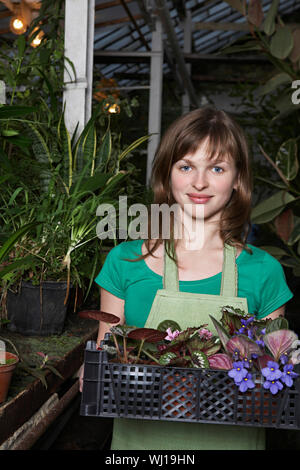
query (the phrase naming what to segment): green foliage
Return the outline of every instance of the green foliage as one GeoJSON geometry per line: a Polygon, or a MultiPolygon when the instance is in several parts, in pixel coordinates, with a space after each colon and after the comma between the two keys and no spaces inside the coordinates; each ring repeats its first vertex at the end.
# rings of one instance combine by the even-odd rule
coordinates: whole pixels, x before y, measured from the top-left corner
{"type": "Polygon", "coordinates": [[[42,106],[37,112],[37,119],[48,117],[50,123],[60,115],[56,97],[62,95],[63,86],[64,62],[64,33],[63,28],[64,2],[60,0],[54,2],[50,0],[43,0],[38,17],[32,22],[28,31],[14,40],[13,45],[2,38],[2,42],[0,50],[0,79],[4,80],[11,91],[8,91],[8,104],[42,106]],[[33,38],[40,30],[41,21],[45,30],[45,35],[39,47],[33,48],[30,44],[33,38]],[[49,107],[48,97],[52,103],[49,107]]]}
{"type": "Polygon", "coordinates": [[[90,278],[100,258],[96,255],[100,244],[96,234],[97,219],[96,214],[97,207],[102,203],[117,204],[118,196],[122,194],[130,176],[130,184],[134,186],[135,168],[126,169],[127,162],[134,150],[142,143],[146,141],[147,137],[139,138],[126,149],[122,149],[115,161],[108,164],[111,157],[111,140],[110,119],[103,138],[99,138],[96,133],[96,122],[99,116],[99,109],[97,109],[77,139],[72,139],[66,127],[63,113],[58,121],[57,128],[53,130],[54,139],[45,138],[41,124],[28,121],[23,121],[23,127],[32,144],[32,155],[39,170],[39,179],[33,188],[27,187],[24,181],[18,181],[18,188],[15,187],[16,179],[13,175],[7,174],[6,167],[1,167],[3,189],[1,196],[3,203],[3,210],[1,214],[2,228],[1,238],[3,243],[0,253],[3,264],[0,276],[9,286],[15,284],[19,278],[39,284],[41,280],[67,280],[69,285],[84,287],[84,277],[90,278]],[[89,266],[90,272],[82,272],[82,264],[90,255],[92,259],[89,266]],[[5,184],[6,180],[10,181],[9,185],[5,184]],[[88,253],[91,245],[91,254],[88,253]]]}
{"type": "Polygon", "coordinates": [[[160,324],[157,329],[147,328],[135,328],[128,325],[124,331],[124,326],[117,325],[110,328],[111,333],[114,346],[110,344],[105,344],[104,349],[118,361],[122,363],[153,363],[162,366],[205,368],[209,366],[209,362],[208,358],[217,353],[221,347],[220,341],[202,326],[195,327],[179,332],[180,326],[171,320],[166,320],[160,324]],[[178,328],[177,332],[172,340],[166,339],[168,333],[164,328],[165,326],[173,332],[178,328]],[[209,338],[205,337],[205,333],[209,333],[209,338]]]}
{"type": "Polygon", "coordinates": [[[292,86],[293,82],[300,78],[299,27],[285,24],[278,13],[279,0],[273,0],[266,14],[261,28],[251,20],[250,9],[254,7],[261,11],[261,0],[249,1],[248,10],[245,14],[251,28],[251,34],[222,51],[229,54],[241,52],[248,50],[254,50],[264,54],[272,66],[271,76],[267,76],[264,84],[251,87],[251,93],[246,96],[249,90],[247,86],[236,88],[236,95],[242,94],[248,108],[254,116],[252,125],[257,131],[254,139],[250,140],[254,152],[259,152],[265,159],[264,163],[254,162],[255,191],[261,188],[261,195],[252,212],[251,222],[263,225],[272,240],[277,239],[277,246],[272,246],[272,242],[265,244],[265,249],[279,260],[285,266],[292,268],[295,276],[300,276],[300,227],[299,220],[300,212],[299,147],[298,142],[300,133],[299,105],[293,103],[292,96],[294,90],[292,86]]]}
{"type": "MultiPolygon", "coordinates": [[[[64,86],[65,62],[70,73],[66,80],[71,83],[75,77],[74,65],[64,55],[64,33],[63,29],[64,1],[43,0],[38,16],[24,35],[19,36],[11,43],[1,38],[0,57],[0,77],[7,86],[7,105],[0,106],[0,194],[2,211],[0,217],[0,277],[3,290],[16,287],[21,279],[30,281],[37,285],[44,280],[67,280],[70,286],[81,286],[87,297],[105,257],[102,241],[97,238],[95,228],[98,221],[96,210],[100,203],[117,204],[119,195],[128,195],[128,204],[144,199],[144,186],[138,182],[139,172],[131,160],[137,149],[147,141],[148,136],[141,137],[132,142],[123,143],[122,133],[138,104],[136,99],[120,99],[121,114],[110,116],[105,110],[102,103],[93,103],[93,115],[79,136],[77,128],[72,137],[67,129],[62,108],[62,98],[64,86]],[[41,22],[45,34],[40,46],[35,49],[30,46],[33,35],[38,33],[41,22]]],[[[117,238],[106,243],[110,246],[117,243],[117,238]]]]}
{"type": "Polygon", "coordinates": [[[172,329],[170,330],[173,331],[180,330],[180,327],[177,322],[176,322],[172,320],[165,320],[158,325],[157,329],[160,331],[167,331],[168,328],[172,329]]]}

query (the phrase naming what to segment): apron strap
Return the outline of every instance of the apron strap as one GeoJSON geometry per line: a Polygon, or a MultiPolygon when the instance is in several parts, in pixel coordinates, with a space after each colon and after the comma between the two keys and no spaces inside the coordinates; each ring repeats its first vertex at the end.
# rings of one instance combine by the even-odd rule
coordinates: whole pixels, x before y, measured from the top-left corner
{"type": "Polygon", "coordinates": [[[236,248],[230,245],[224,244],[223,266],[222,271],[221,290],[220,295],[224,295],[233,297],[237,297],[237,292],[238,278],[236,262],[236,248]]]}
{"type": "MultiPolygon", "coordinates": [[[[225,244],[224,248],[221,287],[221,291],[220,295],[223,295],[237,297],[237,268],[235,258],[236,260],[236,248],[232,246],[225,244]]],[[[164,267],[163,288],[169,291],[177,292],[179,291],[179,287],[178,270],[176,265],[173,261],[167,254],[165,247],[164,249],[164,267]]]]}
{"type": "Polygon", "coordinates": [[[179,291],[179,287],[178,270],[175,262],[169,257],[165,248],[165,243],[164,245],[164,268],[163,287],[165,290],[172,291],[179,291]]]}

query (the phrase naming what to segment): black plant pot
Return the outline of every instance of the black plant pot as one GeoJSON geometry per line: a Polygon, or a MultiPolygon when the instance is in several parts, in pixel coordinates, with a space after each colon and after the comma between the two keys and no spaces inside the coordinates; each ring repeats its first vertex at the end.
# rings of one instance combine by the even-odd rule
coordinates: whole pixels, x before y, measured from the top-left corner
{"type": "Polygon", "coordinates": [[[67,286],[67,282],[56,282],[48,281],[42,283],[42,288],[33,285],[29,282],[22,282],[20,292],[16,294],[9,291],[7,297],[7,313],[9,322],[6,327],[11,331],[26,335],[33,335],[40,336],[57,335],[61,334],[63,329],[67,311],[67,305],[63,305],[66,294],[67,286]]]}

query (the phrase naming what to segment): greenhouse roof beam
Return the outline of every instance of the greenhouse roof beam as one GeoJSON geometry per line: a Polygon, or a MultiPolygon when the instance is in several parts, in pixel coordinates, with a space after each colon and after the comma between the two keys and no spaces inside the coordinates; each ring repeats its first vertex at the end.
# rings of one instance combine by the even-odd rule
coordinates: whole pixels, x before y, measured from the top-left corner
{"type": "Polygon", "coordinates": [[[198,99],[191,80],[189,72],[185,63],[182,51],[177,38],[168,7],[165,0],[156,0],[157,12],[160,17],[166,33],[174,56],[176,60],[178,66],[178,70],[182,81],[183,86],[186,90],[190,98],[191,106],[195,107],[199,107],[198,99]]]}

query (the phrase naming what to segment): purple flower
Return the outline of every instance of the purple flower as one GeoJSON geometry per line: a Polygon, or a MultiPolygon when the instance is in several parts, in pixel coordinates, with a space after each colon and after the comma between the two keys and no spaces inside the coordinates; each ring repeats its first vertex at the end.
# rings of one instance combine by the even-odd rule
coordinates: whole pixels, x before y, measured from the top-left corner
{"type": "Polygon", "coordinates": [[[253,360],[252,362],[252,359],[247,359],[249,358],[245,357],[242,360],[243,364],[245,368],[249,368],[252,364],[253,360]]]}
{"type": "Polygon", "coordinates": [[[251,317],[248,319],[241,319],[241,327],[237,332],[237,334],[247,334],[247,328],[249,324],[251,324],[254,318],[255,317],[251,317]]]}
{"type": "Polygon", "coordinates": [[[262,339],[258,339],[255,341],[256,343],[257,344],[261,347],[263,348],[265,345],[264,341],[262,339]]]}
{"type": "Polygon", "coordinates": [[[265,389],[269,389],[273,395],[277,393],[280,389],[281,391],[283,387],[283,384],[279,381],[281,380],[266,380],[263,385],[263,386],[265,389]]]}
{"type": "Polygon", "coordinates": [[[248,329],[247,336],[248,334],[248,338],[254,340],[254,331],[253,333],[252,329],[248,329]]]}
{"type": "Polygon", "coordinates": [[[283,369],[283,373],[281,377],[281,380],[286,386],[291,387],[293,384],[293,379],[299,376],[298,375],[298,374],[293,371],[293,365],[291,364],[286,364],[283,369]]]}
{"type": "Polygon", "coordinates": [[[247,374],[242,380],[239,384],[239,390],[240,392],[244,392],[255,387],[255,385],[252,379],[252,375],[251,373],[247,373],[247,374]]]}
{"type": "Polygon", "coordinates": [[[282,365],[288,364],[287,363],[289,359],[288,355],[286,352],[282,354],[279,359],[282,365]]]}
{"type": "Polygon", "coordinates": [[[235,334],[246,334],[247,332],[247,327],[245,323],[245,321],[241,320],[242,325],[240,329],[235,332],[235,334]]]}
{"type": "Polygon", "coordinates": [[[244,367],[244,363],[242,361],[238,361],[233,363],[233,369],[231,369],[228,373],[228,375],[232,378],[233,378],[236,383],[240,383],[243,379],[248,373],[247,369],[244,367]]]}
{"type": "Polygon", "coordinates": [[[275,381],[281,378],[282,374],[282,373],[279,369],[279,365],[277,362],[273,361],[268,361],[267,366],[261,370],[263,376],[266,377],[267,381],[271,381],[269,382],[275,381]]]}
{"type": "Polygon", "coordinates": [[[238,361],[240,358],[240,351],[236,348],[233,353],[232,358],[234,361],[238,361]]]}

